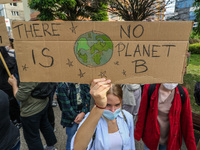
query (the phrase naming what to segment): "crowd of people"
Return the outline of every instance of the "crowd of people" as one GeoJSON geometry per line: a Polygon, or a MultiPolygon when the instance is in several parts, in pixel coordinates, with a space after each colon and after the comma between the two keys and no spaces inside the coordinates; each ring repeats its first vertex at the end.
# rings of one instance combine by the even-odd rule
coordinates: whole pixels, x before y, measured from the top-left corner
{"type": "Polygon", "coordinates": [[[12,75],[13,76],[9,76],[1,59],[0,62],[0,139],[0,150],[20,150],[20,134],[19,130],[22,126],[23,131],[23,135],[29,150],[56,150],[55,144],[58,142],[54,132],[55,124],[55,119],[52,107],[52,102],[54,94],[56,93],[59,106],[62,113],[61,120],[61,124],[66,130],[67,139],[66,146],[62,149],[71,150],[135,150],[135,140],[144,142],[144,150],[179,150],[182,145],[182,136],[188,150],[196,150],[189,95],[186,89],[175,83],[148,84],[144,85],[136,84],[112,84],[111,80],[103,78],[99,79],[94,79],[90,85],[86,84],[70,83],[65,82],[57,83],[49,95],[45,97],[37,97],[33,96],[33,91],[41,84],[37,82],[20,82],[17,66],[13,43],[13,39],[10,39],[10,46],[6,47],[0,47],[0,51],[12,75]],[[41,140],[40,131],[44,137],[46,144],[44,147],[41,140]],[[94,101],[94,106],[91,107],[90,100],[94,101]]]}

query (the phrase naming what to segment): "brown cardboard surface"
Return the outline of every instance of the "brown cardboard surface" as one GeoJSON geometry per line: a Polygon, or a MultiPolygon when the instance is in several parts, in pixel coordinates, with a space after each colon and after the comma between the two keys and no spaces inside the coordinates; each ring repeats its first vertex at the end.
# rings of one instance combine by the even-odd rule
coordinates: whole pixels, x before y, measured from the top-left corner
{"type": "Polygon", "coordinates": [[[166,82],[179,83],[183,83],[183,75],[188,44],[188,40],[192,27],[193,22],[88,22],[21,22],[14,22],[12,26],[15,40],[15,48],[20,76],[20,80],[26,82],[64,82],[90,83],[95,78],[99,78],[103,77],[111,79],[113,83],[162,83],[166,82]]]}
{"type": "Polygon", "coordinates": [[[22,2],[22,0],[0,0],[0,4],[13,3],[22,2]]]}
{"type": "Polygon", "coordinates": [[[8,46],[9,44],[8,32],[7,31],[4,17],[0,17],[0,46],[8,46]]]}

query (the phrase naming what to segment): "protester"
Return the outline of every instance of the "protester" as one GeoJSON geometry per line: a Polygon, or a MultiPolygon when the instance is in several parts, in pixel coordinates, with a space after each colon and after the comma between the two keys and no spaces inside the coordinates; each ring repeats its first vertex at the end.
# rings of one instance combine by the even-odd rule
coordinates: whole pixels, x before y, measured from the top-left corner
{"type": "Polygon", "coordinates": [[[111,80],[107,80],[102,78],[100,79],[94,79],[91,84],[91,88],[90,92],[95,101],[95,105],[91,111],[86,116],[79,126],[79,128],[76,134],[73,138],[72,143],[72,149],[77,150],[86,150],[84,149],[91,150],[135,150],[135,144],[133,136],[134,132],[133,119],[132,115],[128,112],[124,110],[121,110],[122,100],[122,90],[120,85],[112,85],[111,80]]]}
{"type": "Polygon", "coordinates": [[[122,104],[123,102],[122,108],[127,111],[133,115],[134,121],[137,117],[138,111],[140,106],[141,98],[141,88],[140,84],[123,84],[122,87],[123,93],[122,104]]]}
{"type": "Polygon", "coordinates": [[[23,130],[24,137],[28,146],[29,150],[44,150],[41,140],[39,131],[41,131],[46,141],[47,145],[46,149],[49,150],[55,150],[54,143],[55,145],[57,141],[52,128],[48,120],[47,113],[47,111],[49,99],[48,97],[44,99],[32,98],[31,93],[34,89],[39,83],[33,82],[20,82],[19,87],[17,86],[17,82],[15,77],[13,76],[8,79],[9,84],[11,85],[13,89],[13,93],[16,98],[20,103],[21,107],[20,108],[21,112],[20,113],[23,130]]]}
{"type": "Polygon", "coordinates": [[[154,91],[152,91],[151,96],[149,96],[150,86],[152,87],[152,85],[144,85],[143,93],[138,115],[138,119],[136,125],[134,137],[138,141],[142,138],[145,145],[145,150],[180,150],[182,143],[182,136],[183,136],[186,146],[188,150],[196,150],[196,146],[195,141],[192,120],[192,116],[189,95],[186,89],[181,87],[177,87],[178,84],[168,83],[161,84],[156,84],[154,91]]]}
{"type": "Polygon", "coordinates": [[[57,87],[57,83],[54,83],[54,85],[55,85],[53,90],[52,91],[50,96],[49,97],[49,101],[48,112],[47,110],[48,114],[48,119],[50,123],[54,130],[55,131],[56,131],[55,126],[55,118],[54,111],[52,107],[56,107],[54,106],[53,105],[53,98],[57,87]]]}
{"type": "Polygon", "coordinates": [[[13,41],[14,43],[14,39],[13,38],[9,38],[10,45],[8,47],[8,54],[12,57],[16,58],[14,46],[13,41]]]}
{"type": "Polygon", "coordinates": [[[58,85],[57,94],[57,100],[61,103],[62,113],[61,125],[66,128],[67,139],[66,150],[70,150],[70,148],[71,140],[73,136],[77,129],[78,125],[83,119],[86,113],[89,112],[90,102],[91,96],[89,92],[90,88],[89,89],[89,85],[85,84],[69,83],[67,83],[63,82],[65,83],[61,83],[58,85]]]}
{"type": "Polygon", "coordinates": [[[20,148],[20,138],[19,129],[15,126],[14,125],[10,120],[9,113],[9,102],[8,95],[4,92],[1,89],[0,92],[0,149],[3,150],[19,150],[20,148]]]}
{"type": "MultiPolygon", "coordinates": [[[[9,77],[9,76],[3,63],[0,58],[0,90],[3,90],[9,97],[9,111],[10,117],[13,123],[19,127],[20,127],[20,108],[18,103],[13,94],[12,86],[7,82],[9,77]]],[[[0,47],[0,51],[10,72],[10,73],[15,75],[15,77],[18,77],[18,74],[17,63],[15,59],[15,58],[10,57],[7,52],[5,47],[0,47]]],[[[19,80],[18,81],[19,83],[19,80]]]]}

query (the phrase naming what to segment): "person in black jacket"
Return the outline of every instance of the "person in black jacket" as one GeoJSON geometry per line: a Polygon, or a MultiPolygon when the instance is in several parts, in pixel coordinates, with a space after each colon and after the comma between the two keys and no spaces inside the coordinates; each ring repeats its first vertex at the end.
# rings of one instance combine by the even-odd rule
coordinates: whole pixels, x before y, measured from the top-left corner
{"type": "MultiPolygon", "coordinates": [[[[20,110],[19,105],[17,101],[13,95],[12,85],[11,87],[9,83],[8,84],[8,79],[9,77],[7,72],[0,58],[0,90],[3,90],[9,97],[9,103],[10,101],[9,108],[10,112],[9,112],[11,120],[14,122],[12,123],[19,124],[20,122],[20,110]]],[[[10,70],[11,74],[15,74],[13,75],[18,79],[18,83],[19,81],[18,71],[16,59],[14,57],[10,57],[5,47],[0,47],[0,51],[7,65],[9,70],[10,70]]]]}
{"type": "Polygon", "coordinates": [[[9,102],[8,95],[4,92],[1,89],[0,91],[0,150],[19,150],[20,148],[20,136],[19,129],[10,121],[9,112],[9,102]]]}

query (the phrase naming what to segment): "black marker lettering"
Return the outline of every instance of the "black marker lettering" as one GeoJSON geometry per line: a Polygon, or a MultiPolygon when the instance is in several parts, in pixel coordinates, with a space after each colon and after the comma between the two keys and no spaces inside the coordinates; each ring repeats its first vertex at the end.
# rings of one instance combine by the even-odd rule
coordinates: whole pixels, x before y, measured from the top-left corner
{"type": "Polygon", "coordinates": [[[139,53],[140,57],[141,56],[139,44],[138,43],[135,51],[133,55],[134,58],[135,56],[136,55],[134,54],[139,53]]]}
{"type": "Polygon", "coordinates": [[[144,27],[140,24],[136,26],[133,30],[133,36],[136,38],[138,38],[142,36],[144,32],[144,27]],[[137,37],[135,34],[135,30],[139,27],[141,27],[142,31],[141,32],[137,37]]]}
{"type": "Polygon", "coordinates": [[[170,47],[176,47],[176,45],[161,45],[164,46],[168,47],[168,50],[167,57],[169,57],[170,49],[170,47]]]}
{"type": "Polygon", "coordinates": [[[50,24],[45,23],[42,24],[43,28],[43,30],[45,37],[46,35],[46,31],[51,37],[51,33],[49,31],[48,33],[49,25],[50,24]],[[45,26],[46,26],[46,27],[45,28],[45,26]]]}
{"type": "Polygon", "coordinates": [[[27,39],[28,38],[28,34],[26,33],[30,32],[32,35],[32,37],[34,37],[32,29],[32,25],[30,25],[30,30],[27,30],[26,25],[25,23],[24,25],[25,30],[26,34],[27,39]]]}
{"type": "Polygon", "coordinates": [[[33,25],[33,29],[36,37],[44,37],[41,35],[37,35],[37,31],[41,31],[38,29],[36,29],[36,26],[40,25],[37,23],[33,23],[35,24],[31,24],[33,25]]]}
{"type": "Polygon", "coordinates": [[[128,53],[128,49],[129,43],[127,43],[126,51],[125,56],[131,56],[131,53],[130,55],[126,54],[128,53]]]}
{"type": "Polygon", "coordinates": [[[159,56],[154,55],[157,51],[153,48],[156,47],[160,47],[160,45],[152,45],[152,57],[161,57],[159,56]]]}
{"type": "Polygon", "coordinates": [[[138,60],[132,61],[132,63],[135,63],[135,73],[142,73],[147,71],[148,69],[146,65],[145,66],[146,62],[147,61],[140,59],[138,60]],[[141,71],[139,71],[138,70],[139,67],[141,71]],[[141,70],[141,68],[145,68],[143,69],[141,70]],[[139,64],[137,63],[142,62],[139,64]]]}
{"type": "Polygon", "coordinates": [[[32,52],[33,63],[36,64],[35,60],[34,51],[33,49],[32,52]]]}
{"type": "Polygon", "coordinates": [[[118,54],[120,57],[120,54],[123,50],[124,52],[125,46],[121,41],[120,43],[118,43],[115,47],[119,46],[118,47],[118,54]],[[123,48],[121,50],[121,45],[123,48]]]}
{"type": "Polygon", "coordinates": [[[43,65],[40,63],[39,63],[41,66],[46,68],[49,67],[53,66],[54,60],[54,58],[52,56],[46,55],[44,53],[45,50],[51,51],[47,48],[45,48],[42,50],[42,54],[43,56],[51,58],[51,64],[47,66],[43,65]]]}
{"type": "Polygon", "coordinates": [[[2,38],[2,36],[0,36],[0,43],[3,43],[2,38]]]}
{"type": "Polygon", "coordinates": [[[126,36],[130,38],[130,26],[131,28],[130,24],[127,28],[128,32],[129,33],[125,32],[125,31],[123,27],[122,26],[121,24],[120,29],[120,36],[122,39],[122,30],[126,35],[126,36]]]}
{"type": "Polygon", "coordinates": [[[60,25],[62,24],[58,23],[53,23],[51,24],[52,28],[53,36],[60,36],[60,34],[55,34],[55,32],[53,31],[59,31],[55,29],[54,29],[54,25],[57,25],[55,26],[60,25]]]}
{"type": "Polygon", "coordinates": [[[15,29],[13,28],[18,28],[18,32],[20,39],[21,37],[20,26],[24,25],[22,24],[20,24],[12,28],[15,29]]]}
{"type": "Polygon", "coordinates": [[[143,57],[145,52],[149,58],[150,56],[150,43],[148,46],[148,52],[145,46],[144,44],[143,47],[143,57]]]}

